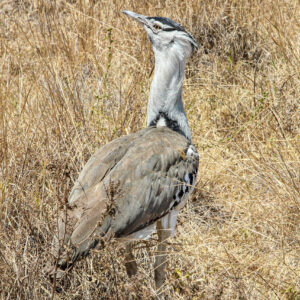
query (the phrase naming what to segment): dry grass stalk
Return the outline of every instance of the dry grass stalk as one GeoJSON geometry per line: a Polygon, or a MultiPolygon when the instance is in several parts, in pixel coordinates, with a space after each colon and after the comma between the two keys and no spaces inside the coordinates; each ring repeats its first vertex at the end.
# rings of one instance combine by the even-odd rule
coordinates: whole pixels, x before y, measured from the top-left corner
{"type": "Polygon", "coordinates": [[[201,0],[191,1],[110,1],[6,1],[0,2],[0,195],[1,199],[0,292],[2,299],[40,299],[52,297],[56,299],[108,299],[117,296],[121,299],[144,299],[155,298],[149,261],[152,256],[144,249],[137,249],[135,254],[142,265],[138,277],[132,280],[127,278],[122,262],[122,249],[113,243],[77,265],[60,291],[52,293],[53,286],[40,270],[51,258],[48,250],[56,227],[57,212],[79,171],[96,148],[119,136],[133,132],[145,126],[145,110],[153,61],[150,45],[141,29],[129,22],[119,14],[122,9],[128,9],[146,14],[167,16],[183,24],[193,34],[201,47],[189,64],[184,89],[184,98],[194,139],[200,154],[199,180],[196,192],[180,216],[176,239],[169,247],[169,280],[165,288],[171,299],[300,299],[299,166],[300,32],[300,7],[298,1],[201,0]]]}

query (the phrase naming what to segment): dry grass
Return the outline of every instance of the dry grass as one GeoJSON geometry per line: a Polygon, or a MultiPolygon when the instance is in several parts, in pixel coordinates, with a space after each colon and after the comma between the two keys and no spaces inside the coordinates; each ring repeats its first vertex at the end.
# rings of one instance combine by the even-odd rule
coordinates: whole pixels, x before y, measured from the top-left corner
{"type": "Polygon", "coordinates": [[[142,29],[120,13],[123,8],[146,14],[167,16],[181,23],[192,33],[200,45],[200,49],[189,63],[184,90],[185,105],[195,143],[200,153],[199,177],[196,191],[180,216],[176,238],[170,241],[167,292],[174,299],[300,299],[300,232],[299,171],[300,27],[300,6],[297,0],[283,1],[251,0],[139,1],[75,1],[57,0],[7,1],[0,1],[0,159],[1,234],[0,251],[0,292],[2,299],[144,299],[155,298],[150,263],[152,257],[144,250],[135,250],[141,266],[137,278],[127,279],[122,262],[122,248],[114,242],[103,251],[95,253],[79,263],[59,292],[53,291],[52,285],[40,270],[50,258],[49,248],[56,225],[57,210],[64,200],[83,165],[96,148],[119,136],[136,131],[145,126],[146,105],[153,64],[152,50],[142,29]]]}

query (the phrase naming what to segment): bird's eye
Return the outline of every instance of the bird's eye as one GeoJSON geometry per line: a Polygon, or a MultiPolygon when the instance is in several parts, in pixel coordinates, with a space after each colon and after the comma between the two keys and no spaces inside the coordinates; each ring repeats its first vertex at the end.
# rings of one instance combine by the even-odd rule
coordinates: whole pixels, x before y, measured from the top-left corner
{"type": "Polygon", "coordinates": [[[154,24],[153,27],[157,30],[158,30],[162,29],[160,25],[156,24],[154,24]]]}

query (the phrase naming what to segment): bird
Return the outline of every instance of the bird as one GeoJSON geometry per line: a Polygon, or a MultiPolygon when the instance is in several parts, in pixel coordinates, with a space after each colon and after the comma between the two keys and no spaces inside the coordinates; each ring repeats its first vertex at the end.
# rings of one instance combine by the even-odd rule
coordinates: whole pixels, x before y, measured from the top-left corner
{"type": "Polygon", "coordinates": [[[147,126],[139,131],[118,138],[101,147],[90,158],[80,173],[70,193],[67,203],[61,211],[58,220],[57,232],[53,240],[53,253],[56,258],[55,267],[52,272],[58,278],[72,268],[76,261],[87,256],[91,250],[114,238],[125,242],[125,265],[128,276],[137,274],[137,266],[132,251],[132,242],[138,240],[146,240],[156,231],[159,240],[154,266],[154,277],[156,289],[161,289],[166,279],[166,240],[174,234],[178,214],[196,185],[199,160],[199,155],[192,141],[190,130],[182,99],[182,90],[186,61],[198,47],[194,38],[179,24],[166,17],[151,17],[125,10],[123,13],[134,20],[143,27],[152,45],[155,59],[154,73],[150,89],[147,110],[147,126]]]}

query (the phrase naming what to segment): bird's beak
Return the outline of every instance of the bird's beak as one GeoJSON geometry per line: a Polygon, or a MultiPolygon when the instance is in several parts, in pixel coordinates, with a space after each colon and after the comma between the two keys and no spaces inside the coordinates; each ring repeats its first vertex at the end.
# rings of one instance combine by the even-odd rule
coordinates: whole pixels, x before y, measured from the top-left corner
{"type": "Polygon", "coordinates": [[[139,22],[140,23],[144,25],[148,25],[148,23],[147,16],[146,16],[129,11],[125,10],[121,12],[123,12],[123,13],[139,22]]]}

